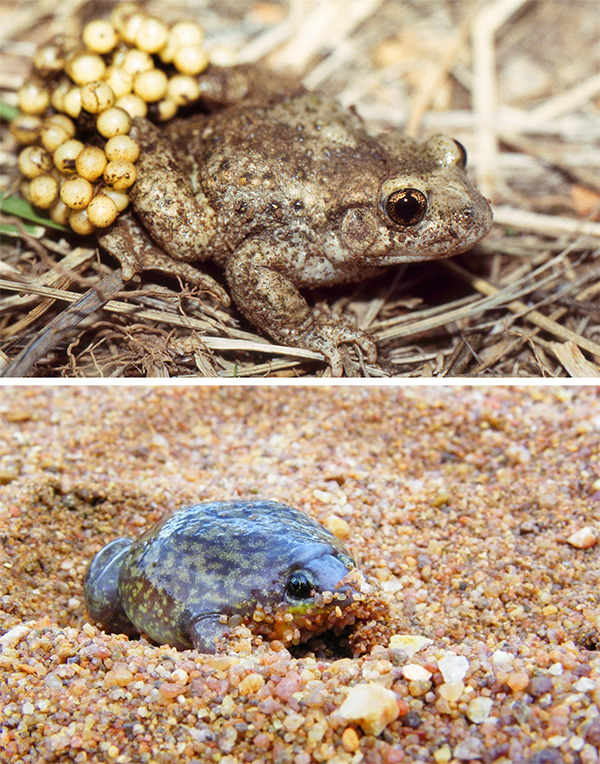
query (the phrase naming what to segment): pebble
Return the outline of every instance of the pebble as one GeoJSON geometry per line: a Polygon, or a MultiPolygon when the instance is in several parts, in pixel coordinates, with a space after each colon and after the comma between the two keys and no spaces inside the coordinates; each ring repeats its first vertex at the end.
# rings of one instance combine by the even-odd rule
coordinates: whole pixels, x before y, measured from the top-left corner
{"type": "Polygon", "coordinates": [[[327,517],[325,521],[325,527],[338,538],[342,540],[347,539],[351,534],[351,529],[349,523],[344,519],[332,514],[327,517]]]}
{"type": "Polygon", "coordinates": [[[183,685],[176,683],[167,682],[163,682],[159,685],[158,690],[160,694],[163,698],[172,699],[177,697],[183,693],[185,689],[183,685]]]}
{"type": "Polygon", "coordinates": [[[586,742],[599,748],[600,748],[600,716],[596,716],[596,717],[585,732],[585,736],[586,742]]]}
{"type": "Polygon", "coordinates": [[[582,677],[574,684],[574,689],[580,692],[589,692],[594,691],[598,686],[600,689],[600,682],[597,682],[590,678],[586,677],[582,677]]]}
{"type": "Polygon", "coordinates": [[[581,751],[585,744],[585,740],[579,736],[574,736],[569,739],[569,747],[573,750],[577,752],[581,751]]]}
{"type": "Polygon", "coordinates": [[[342,745],[345,751],[350,753],[354,753],[358,749],[360,745],[360,740],[356,731],[353,727],[346,727],[342,734],[342,745]]]}
{"type": "Polygon", "coordinates": [[[408,690],[410,695],[415,698],[420,698],[427,694],[431,689],[431,682],[424,680],[411,680],[408,685],[408,690]]]}
{"type": "Polygon", "coordinates": [[[445,683],[436,688],[441,697],[450,702],[457,702],[463,694],[465,689],[465,684],[461,681],[445,683]]]}
{"type": "Polygon", "coordinates": [[[460,742],[455,748],[453,753],[455,758],[461,761],[469,761],[481,758],[485,752],[485,747],[482,741],[478,738],[470,737],[460,742]]]}
{"type": "Polygon", "coordinates": [[[8,650],[13,648],[20,642],[22,638],[28,634],[34,622],[28,622],[23,624],[18,624],[0,636],[0,647],[2,651],[8,650]]]}
{"type": "Polygon", "coordinates": [[[406,634],[397,634],[390,637],[389,647],[392,649],[397,649],[401,650],[407,655],[408,659],[412,659],[415,654],[433,643],[433,640],[423,636],[406,634]]]}
{"type": "Polygon", "coordinates": [[[567,543],[576,548],[583,549],[587,549],[595,546],[598,542],[598,536],[596,530],[590,526],[586,526],[576,531],[567,538],[567,543]]]}
{"type": "Polygon", "coordinates": [[[469,668],[469,660],[464,656],[459,656],[452,652],[448,652],[444,657],[438,660],[438,667],[445,682],[449,683],[462,681],[466,675],[469,668]]]}
{"type": "Polygon", "coordinates": [[[510,687],[513,692],[517,692],[521,691],[525,689],[529,683],[529,677],[527,673],[523,672],[514,672],[509,674],[506,680],[506,684],[510,687]]]}
{"type": "Polygon", "coordinates": [[[263,685],[265,680],[264,680],[263,676],[254,672],[249,674],[240,681],[238,688],[241,695],[251,695],[256,693],[263,685]]]}
{"type": "Polygon", "coordinates": [[[551,691],[553,686],[552,680],[549,676],[541,675],[539,676],[535,676],[529,681],[527,689],[528,693],[534,697],[539,697],[551,691]]]}
{"type": "Polygon", "coordinates": [[[117,664],[105,674],[103,685],[107,689],[114,686],[127,687],[132,681],[134,675],[127,667],[117,664]]]}
{"type": "Polygon", "coordinates": [[[475,724],[480,724],[487,720],[491,711],[493,704],[493,699],[486,697],[476,697],[469,702],[466,713],[468,719],[475,724]]]}
{"type": "Polygon", "coordinates": [[[375,683],[361,683],[351,687],[343,703],[338,710],[338,714],[349,721],[356,721],[366,734],[376,736],[380,734],[388,724],[398,718],[399,712],[396,694],[379,684],[375,683]]]}
{"type": "Polygon", "coordinates": [[[452,752],[450,747],[446,743],[433,752],[433,757],[436,763],[437,764],[448,764],[452,758],[452,752]]]}
{"type": "Polygon", "coordinates": [[[501,650],[495,650],[492,654],[492,662],[495,667],[499,667],[504,668],[508,665],[514,663],[515,656],[511,653],[501,650]]]}
{"type": "Polygon", "coordinates": [[[432,672],[418,664],[406,664],[401,670],[404,677],[409,680],[420,681],[426,682],[432,677],[432,672]]]}
{"type": "Polygon", "coordinates": [[[302,686],[300,675],[296,671],[291,671],[279,681],[274,689],[276,696],[282,700],[287,701],[292,697],[292,695],[300,690],[302,686]]]}
{"type": "Polygon", "coordinates": [[[63,732],[59,732],[50,735],[45,738],[45,745],[49,752],[53,754],[59,753],[67,748],[71,742],[71,738],[69,734],[63,732]]]}
{"type": "Polygon", "coordinates": [[[175,683],[182,685],[186,685],[189,680],[189,674],[183,669],[180,668],[173,671],[171,675],[171,680],[175,683]]]}

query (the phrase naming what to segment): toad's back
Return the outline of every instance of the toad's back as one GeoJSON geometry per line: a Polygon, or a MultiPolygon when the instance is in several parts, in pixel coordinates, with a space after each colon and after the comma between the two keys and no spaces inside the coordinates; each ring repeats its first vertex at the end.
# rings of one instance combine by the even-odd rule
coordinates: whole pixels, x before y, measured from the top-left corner
{"type": "Polygon", "coordinates": [[[289,227],[310,217],[311,229],[326,225],[328,214],[353,204],[372,203],[382,178],[390,171],[390,158],[377,142],[365,132],[362,121],[355,113],[345,110],[334,100],[316,93],[307,93],[275,104],[238,106],[182,124],[174,124],[169,135],[188,159],[192,184],[204,192],[217,216],[219,230],[214,244],[217,260],[223,244],[219,233],[225,233],[230,246],[248,235],[248,231],[279,222],[289,227]]]}

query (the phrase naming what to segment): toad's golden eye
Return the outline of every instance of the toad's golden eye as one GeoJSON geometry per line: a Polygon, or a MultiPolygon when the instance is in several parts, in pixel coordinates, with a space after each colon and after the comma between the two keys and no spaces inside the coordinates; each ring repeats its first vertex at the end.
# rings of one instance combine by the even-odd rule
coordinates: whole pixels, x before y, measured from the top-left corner
{"type": "Polygon", "coordinates": [[[425,195],[420,190],[412,188],[406,188],[393,191],[384,202],[384,208],[387,215],[393,223],[403,226],[411,226],[415,225],[421,221],[425,215],[427,210],[427,200],[425,195]]]}
{"type": "Polygon", "coordinates": [[[462,143],[461,143],[455,139],[453,139],[459,152],[460,156],[458,160],[458,164],[461,168],[465,168],[467,163],[467,153],[465,148],[462,143]]]}
{"type": "Polygon", "coordinates": [[[289,595],[295,599],[306,599],[311,597],[314,587],[308,576],[304,572],[298,571],[294,571],[291,575],[286,587],[289,595]]]}

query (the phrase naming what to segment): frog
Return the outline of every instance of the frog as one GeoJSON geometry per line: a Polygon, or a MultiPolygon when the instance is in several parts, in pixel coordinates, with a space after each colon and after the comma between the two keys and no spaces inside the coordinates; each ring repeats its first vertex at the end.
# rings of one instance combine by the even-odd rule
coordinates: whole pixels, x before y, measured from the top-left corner
{"type": "Polygon", "coordinates": [[[467,251],[490,230],[492,219],[490,204],[467,178],[465,147],[449,136],[436,134],[421,143],[396,130],[371,136],[355,109],[346,109],[332,97],[305,89],[296,79],[252,65],[211,67],[199,79],[200,98],[193,112],[160,128],[147,118],[135,117],[130,134],[140,146],[136,181],[130,192],[131,209],[99,237],[100,244],[120,261],[125,281],[145,270],[160,270],[207,291],[226,306],[232,301],[250,322],[281,344],[316,351],[328,362],[333,377],[344,373],[342,346],[351,345],[371,364],[377,360],[376,342],[366,332],[309,307],[303,290],[362,281],[395,264],[449,257],[467,251]],[[210,260],[224,273],[228,291],[215,278],[194,264],[210,260]]]}
{"type": "Polygon", "coordinates": [[[106,631],[135,637],[142,633],[153,642],[183,650],[192,648],[202,653],[214,653],[236,626],[247,626],[251,632],[287,645],[299,644],[326,631],[338,633],[355,621],[356,610],[371,587],[348,549],[335,535],[307,514],[280,502],[263,499],[204,502],[180,509],[164,517],[135,540],[123,536],[106,544],[91,560],[84,578],[84,595],[88,615],[106,631]]]}

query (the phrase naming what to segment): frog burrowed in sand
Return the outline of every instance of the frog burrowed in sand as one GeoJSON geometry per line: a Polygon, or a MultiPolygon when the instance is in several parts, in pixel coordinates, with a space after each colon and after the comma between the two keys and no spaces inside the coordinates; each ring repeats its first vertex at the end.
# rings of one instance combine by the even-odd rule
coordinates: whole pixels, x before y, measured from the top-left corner
{"type": "Polygon", "coordinates": [[[355,620],[355,611],[370,588],[342,543],[325,528],[300,511],[276,502],[236,500],[204,503],[182,509],[162,520],[135,541],[121,537],[105,546],[90,563],[84,585],[86,605],[91,618],[108,631],[132,634],[142,632],[156,643],[214,653],[217,642],[241,624],[268,638],[295,645],[327,630],[340,631],[355,620]]]}

